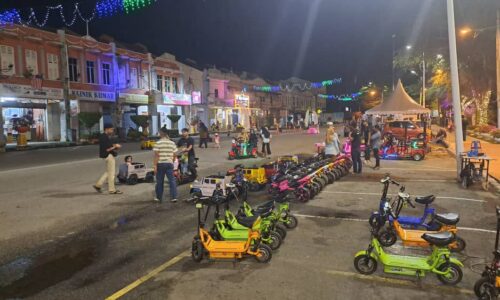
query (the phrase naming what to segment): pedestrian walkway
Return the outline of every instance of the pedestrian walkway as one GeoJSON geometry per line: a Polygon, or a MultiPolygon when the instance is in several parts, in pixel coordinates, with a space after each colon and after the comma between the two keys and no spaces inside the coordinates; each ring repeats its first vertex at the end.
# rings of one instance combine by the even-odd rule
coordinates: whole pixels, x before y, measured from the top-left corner
{"type": "MultiPolygon", "coordinates": [[[[494,177],[498,181],[500,181],[500,144],[495,144],[469,136],[468,135],[464,144],[464,151],[469,151],[471,148],[471,142],[475,140],[479,140],[481,144],[482,149],[481,151],[493,159],[490,165],[490,176],[494,177]]],[[[447,141],[449,142],[450,146],[448,150],[455,156],[455,137],[454,133],[450,133],[452,134],[448,134],[447,141]]],[[[439,128],[438,126],[433,126],[433,130],[439,128]]]]}

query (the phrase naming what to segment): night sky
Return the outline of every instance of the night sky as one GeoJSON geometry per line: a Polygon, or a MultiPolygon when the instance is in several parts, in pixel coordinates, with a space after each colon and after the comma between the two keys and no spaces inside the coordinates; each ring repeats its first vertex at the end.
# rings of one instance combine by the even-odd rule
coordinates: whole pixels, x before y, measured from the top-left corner
{"type": "MultiPolygon", "coordinates": [[[[342,77],[344,82],[339,88],[339,93],[355,88],[368,81],[382,82],[391,85],[392,35],[396,34],[396,48],[402,48],[409,43],[420,47],[447,48],[446,0],[158,0],[154,5],[128,15],[120,15],[95,21],[90,24],[90,34],[95,37],[105,33],[119,40],[130,43],[142,43],[156,56],[166,51],[175,55],[182,60],[189,58],[196,61],[200,67],[212,65],[237,71],[246,71],[258,74],[268,79],[283,79],[294,76],[310,80],[321,80],[342,77]]],[[[495,26],[495,8],[500,4],[500,0],[455,0],[457,25],[468,24],[477,27],[495,26]]],[[[0,8],[36,6],[37,11],[43,11],[43,5],[62,3],[69,6],[74,1],[40,0],[35,1],[3,0],[0,8]]],[[[94,6],[95,1],[85,0],[80,2],[83,9],[94,6]]],[[[81,33],[85,33],[82,22],[69,29],[81,33]]],[[[51,26],[60,27],[59,16],[54,16],[51,20],[51,26]]],[[[493,31],[490,39],[494,39],[493,31]]]]}

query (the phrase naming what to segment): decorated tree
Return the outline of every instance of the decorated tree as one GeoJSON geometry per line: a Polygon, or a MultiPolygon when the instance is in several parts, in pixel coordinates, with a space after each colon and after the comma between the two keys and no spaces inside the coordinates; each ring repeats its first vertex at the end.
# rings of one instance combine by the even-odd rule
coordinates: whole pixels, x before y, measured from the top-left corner
{"type": "Polygon", "coordinates": [[[142,129],[143,136],[148,136],[149,118],[149,116],[145,115],[134,115],[130,117],[132,118],[131,119],[134,123],[134,124],[142,129]]]}
{"type": "Polygon", "coordinates": [[[97,112],[81,112],[78,114],[78,118],[80,123],[86,130],[90,138],[91,135],[92,137],[92,128],[97,124],[98,124],[102,116],[101,113],[97,112]]]}

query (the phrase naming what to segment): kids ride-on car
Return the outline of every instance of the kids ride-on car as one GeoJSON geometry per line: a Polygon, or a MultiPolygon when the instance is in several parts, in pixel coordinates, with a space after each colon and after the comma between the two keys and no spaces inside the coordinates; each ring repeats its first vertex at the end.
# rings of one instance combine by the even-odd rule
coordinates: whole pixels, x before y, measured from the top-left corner
{"type": "MultiPolygon", "coordinates": [[[[211,175],[201,179],[200,181],[196,180],[191,184],[190,189],[190,196],[189,200],[196,200],[196,198],[205,197],[211,197],[218,183],[222,186],[227,186],[227,184],[232,182],[234,176],[228,175],[224,176],[220,175],[211,175]]],[[[223,189],[224,195],[226,195],[226,189],[223,189]]]]}
{"type": "Polygon", "coordinates": [[[146,167],[145,163],[135,162],[130,163],[126,163],[120,166],[120,171],[117,177],[119,182],[128,184],[129,185],[134,185],[142,181],[147,182],[154,182],[154,173],[152,169],[146,167]]]}
{"type": "Polygon", "coordinates": [[[240,159],[253,158],[257,158],[257,148],[255,145],[245,142],[237,142],[239,141],[233,139],[231,147],[231,151],[228,152],[228,158],[229,160],[240,159]]]}

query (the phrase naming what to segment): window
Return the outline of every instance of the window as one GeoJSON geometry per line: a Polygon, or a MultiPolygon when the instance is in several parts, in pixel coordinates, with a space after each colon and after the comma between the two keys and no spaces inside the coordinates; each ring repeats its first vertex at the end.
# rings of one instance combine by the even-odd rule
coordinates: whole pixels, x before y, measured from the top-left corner
{"type": "Polygon", "coordinates": [[[158,91],[163,92],[163,77],[162,75],[158,75],[156,76],[157,80],[157,84],[156,86],[158,91]]]}
{"type": "Polygon", "coordinates": [[[78,80],[78,60],[75,58],[68,58],[69,77],[69,80],[75,82],[79,81],[78,80]]]}
{"type": "Polygon", "coordinates": [[[165,79],[164,84],[165,88],[165,92],[171,92],[171,78],[166,76],[165,79]]]}
{"type": "Polygon", "coordinates": [[[47,56],[48,66],[48,79],[51,80],[58,80],[59,78],[59,71],[58,56],[54,54],[50,54],[50,52],[47,56]]]}
{"type": "Polygon", "coordinates": [[[149,71],[145,69],[143,69],[142,72],[142,84],[141,88],[145,89],[149,89],[149,71]]]}
{"type": "Polygon", "coordinates": [[[129,83],[130,88],[137,88],[138,86],[137,69],[138,68],[131,68],[130,71],[130,85],[129,83]]]}
{"type": "Polygon", "coordinates": [[[14,51],[14,47],[4,45],[0,45],[0,69],[1,67],[0,73],[3,74],[10,75],[14,75],[15,73],[14,51]]]}
{"type": "Polygon", "coordinates": [[[110,76],[110,64],[108,63],[103,63],[102,66],[102,83],[105,85],[111,85],[110,76]]]}
{"type": "Polygon", "coordinates": [[[37,53],[35,50],[26,49],[25,51],[26,63],[26,69],[33,75],[37,75],[38,73],[37,53]]]}
{"type": "Polygon", "coordinates": [[[214,92],[214,96],[215,98],[219,98],[219,96],[218,89],[215,89],[214,92]]]}
{"type": "Polygon", "coordinates": [[[87,83],[95,83],[95,65],[93,61],[87,61],[86,63],[86,67],[87,83]]]}
{"type": "Polygon", "coordinates": [[[172,78],[173,92],[175,93],[179,93],[179,89],[177,81],[177,78],[175,77],[172,78]]]}

